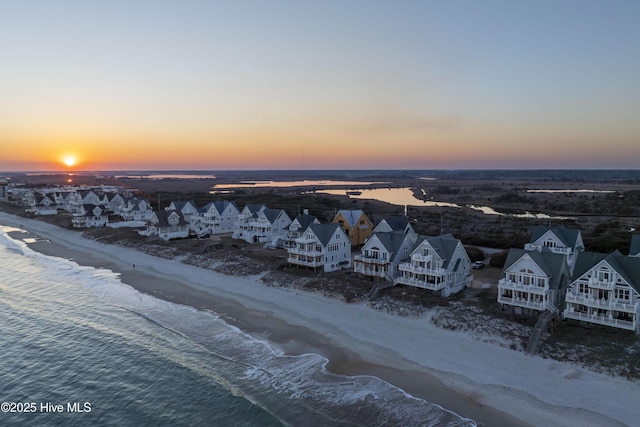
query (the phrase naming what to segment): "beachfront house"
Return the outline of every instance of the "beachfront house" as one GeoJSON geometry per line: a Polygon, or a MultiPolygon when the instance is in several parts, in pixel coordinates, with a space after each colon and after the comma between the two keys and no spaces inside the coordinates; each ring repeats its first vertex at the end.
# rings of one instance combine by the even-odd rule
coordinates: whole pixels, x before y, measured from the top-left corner
{"type": "Polygon", "coordinates": [[[196,233],[200,235],[205,234],[216,234],[229,233],[233,232],[234,223],[237,217],[240,212],[237,206],[234,202],[224,201],[214,201],[209,203],[199,211],[198,215],[193,222],[192,227],[196,233]]]}
{"type": "Polygon", "coordinates": [[[36,215],[40,215],[44,216],[57,214],[57,206],[52,195],[50,194],[44,194],[37,192],[39,193],[34,193],[33,204],[27,211],[36,215]]]}
{"type": "Polygon", "coordinates": [[[566,255],[568,264],[572,272],[576,257],[578,253],[584,250],[584,245],[580,230],[578,229],[567,228],[563,226],[552,227],[542,226],[536,226],[532,231],[531,237],[529,243],[525,244],[524,249],[529,251],[534,250],[541,251],[544,247],[552,252],[566,255]]]}
{"type": "Polygon", "coordinates": [[[505,309],[513,309],[514,314],[533,315],[546,311],[556,314],[560,314],[560,309],[564,303],[564,298],[571,275],[567,259],[567,253],[560,253],[546,247],[539,250],[525,250],[513,248],[509,251],[498,286],[498,303],[505,309]]]}
{"type": "Polygon", "coordinates": [[[181,212],[177,211],[163,210],[159,211],[153,212],[149,223],[145,231],[140,232],[141,235],[156,236],[163,240],[168,241],[174,239],[184,238],[188,237],[189,233],[188,223],[185,219],[181,212]]]}
{"type": "Polygon", "coordinates": [[[120,215],[125,206],[127,205],[125,199],[122,194],[118,193],[105,193],[105,198],[104,202],[106,207],[117,215],[120,215]]]}
{"type": "Polygon", "coordinates": [[[291,224],[292,220],[284,210],[276,209],[266,208],[257,213],[256,217],[250,220],[243,239],[248,243],[267,243],[275,246],[286,237],[286,228],[291,224]]]}
{"type": "Polygon", "coordinates": [[[192,222],[192,216],[195,217],[198,215],[198,209],[194,201],[172,201],[169,206],[164,210],[171,211],[176,211],[180,212],[186,221],[190,223],[192,222]]]}
{"type": "Polygon", "coordinates": [[[336,271],[351,267],[351,243],[347,235],[338,224],[324,224],[312,223],[307,227],[302,236],[296,239],[294,247],[287,248],[288,256],[288,262],[293,265],[328,272],[336,271]]]}
{"type": "Polygon", "coordinates": [[[77,208],[72,217],[72,225],[76,228],[81,228],[102,227],[109,223],[109,213],[104,207],[93,204],[83,204],[81,207],[77,208]]]}
{"type": "Polygon", "coordinates": [[[432,291],[443,297],[447,297],[460,291],[470,284],[473,278],[470,272],[470,259],[461,241],[450,234],[439,236],[419,236],[410,255],[410,261],[399,265],[400,274],[395,280],[395,284],[415,287],[432,291]]]}
{"type": "Polygon", "coordinates": [[[365,243],[361,249],[360,254],[355,256],[353,261],[354,267],[354,271],[359,277],[374,280],[385,280],[393,283],[394,279],[398,274],[398,267],[402,261],[407,260],[415,242],[415,241],[402,230],[398,230],[390,232],[374,232],[365,243]]]}
{"type": "Polygon", "coordinates": [[[153,210],[149,201],[146,199],[138,197],[126,197],[124,206],[120,208],[120,215],[124,221],[147,221],[152,218],[153,210]]]}
{"type": "Polygon", "coordinates": [[[594,324],[632,331],[639,333],[640,297],[640,257],[625,256],[617,251],[611,254],[605,254],[590,252],[583,252],[578,255],[571,283],[566,295],[566,307],[563,313],[564,318],[576,320],[588,324],[594,324]]]}
{"type": "Polygon", "coordinates": [[[362,246],[371,235],[373,230],[373,224],[367,216],[362,210],[339,210],[331,222],[336,223],[340,225],[349,238],[353,246],[362,246]]]}
{"type": "Polygon", "coordinates": [[[249,228],[250,221],[256,220],[259,212],[267,208],[263,205],[253,204],[247,204],[237,216],[235,220],[233,229],[232,238],[237,239],[242,239],[244,240],[249,228]]]}
{"type": "Polygon", "coordinates": [[[640,234],[634,234],[636,235],[632,235],[632,237],[629,252],[629,256],[638,257],[640,257],[640,234]]]}
{"type": "Polygon", "coordinates": [[[305,209],[302,214],[293,219],[293,220],[286,229],[286,234],[283,243],[284,248],[291,248],[296,246],[295,240],[302,236],[307,227],[312,224],[319,224],[320,222],[317,217],[308,213],[308,210],[305,209]]]}

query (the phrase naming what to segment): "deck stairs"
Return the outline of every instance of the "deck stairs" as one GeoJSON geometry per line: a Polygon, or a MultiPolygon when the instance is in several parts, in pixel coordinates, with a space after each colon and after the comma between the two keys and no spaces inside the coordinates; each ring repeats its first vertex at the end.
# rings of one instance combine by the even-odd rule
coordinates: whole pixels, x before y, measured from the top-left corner
{"type": "Polygon", "coordinates": [[[557,316],[557,308],[556,312],[552,311],[544,311],[539,317],[533,329],[533,331],[529,339],[525,352],[528,354],[533,355],[537,353],[539,342],[543,332],[547,329],[548,324],[557,316]]]}

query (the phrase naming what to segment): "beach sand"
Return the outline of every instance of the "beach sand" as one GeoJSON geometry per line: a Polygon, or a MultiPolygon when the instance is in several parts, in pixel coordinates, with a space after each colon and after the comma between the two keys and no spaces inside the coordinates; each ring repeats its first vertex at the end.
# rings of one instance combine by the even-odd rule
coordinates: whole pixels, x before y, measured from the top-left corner
{"type": "Polygon", "coordinates": [[[317,353],[329,358],[329,371],[350,375],[375,375],[415,396],[421,397],[487,426],[523,426],[527,425],[590,426],[635,425],[640,417],[640,384],[588,371],[571,364],[531,356],[478,340],[466,333],[439,329],[430,322],[427,314],[418,319],[403,317],[373,310],[363,304],[348,304],[313,293],[284,288],[271,288],[259,282],[258,277],[242,278],[227,276],[208,270],[152,256],[125,248],[101,244],[81,237],[79,233],[61,229],[45,223],[0,213],[0,223],[28,230],[32,233],[12,232],[12,237],[25,240],[33,249],[46,254],[71,259],[80,264],[109,269],[121,274],[121,280],[138,290],[172,302],[215,311],[230,323],[255,336],[275,343],[289,354],[317,353]]]}

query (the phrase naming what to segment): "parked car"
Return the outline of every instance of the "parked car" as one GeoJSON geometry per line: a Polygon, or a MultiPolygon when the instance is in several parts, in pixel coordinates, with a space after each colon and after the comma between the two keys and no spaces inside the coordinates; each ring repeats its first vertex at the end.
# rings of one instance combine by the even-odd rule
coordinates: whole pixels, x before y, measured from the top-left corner
{"type": "Polygon", "coordinates": [[[472,269],[481,269],[485,267],[485,262],[481,261],[477,261],[472,263],[472,269]]]}

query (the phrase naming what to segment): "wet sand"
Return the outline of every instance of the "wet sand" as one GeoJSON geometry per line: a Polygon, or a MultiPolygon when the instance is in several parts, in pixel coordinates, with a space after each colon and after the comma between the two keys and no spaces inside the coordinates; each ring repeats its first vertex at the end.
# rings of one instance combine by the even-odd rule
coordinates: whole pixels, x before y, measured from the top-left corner
{"type": "Polygon", "coordinates": [[[331,372],[344,375],[368,375],[380,378],[412,395],[437,404],[462,416],[472,419],[482,426],[507,426],[522,427],[531,425],[505,413],[481,404],[470,397],[450,390],[444,386],[440,380],[425,372],[417,364],[411,369],[404,360],[402,369],[366,361],[366,355],[360,355],[303,326],[290,324],[266,311],[260,311],[243,306],[240,302],[226,298],[221,298],[191,287],[184,283],[150,274],[133,265],[124,267],[121,263],[110,260],[97,253],[89,253],[72,249],[52,242],[29,232],[14,231],[9,233],[12,238],[25,241],[30,248],[46,255],[65,258],[84,266],[108,269],[120,274],[120,280],[139,291],[170,302],[190,306],[200,310],[210,310],[220,315],[224,320],[255,337],[267,340],[278,345],[286,354],[295,355],[310,353],[320,354],[329,360],[326,368],[331,372]]]}
{"type": "Polygon", "coordinates": [[[204,269],[152,256],[128,249],[83,239],[77,232],[60,229],[52,225],[0,213],[0,223],[28,229],[42,237],[53,239],[54,243],[36,239],[27,233],[11,232],[12,237],[24,240],[35,250],[50,255],[71,259],[82,265],[107,268],[121,275],[122,281],[141,291],[165,300],[219,313],[230,323],[257,337],[268,339],[290,354],[317,353],[329,358],[328,370],[341,374],[377,376],[415,396],[421,397],[463,416],[477,421],[479,425],[498,426],[550,425],[561,426],[610,426],[633,425],[640,416],[636,403],[640,388],[637,384],[580,369],[574,365],[532,357],[477,340],[466,334],[440,330],[431,324],[428,318],[410,319],[378,312],[360,304],[346,304],[314,293],[268,287],[253,277],[226,276],[204,269]]]}

